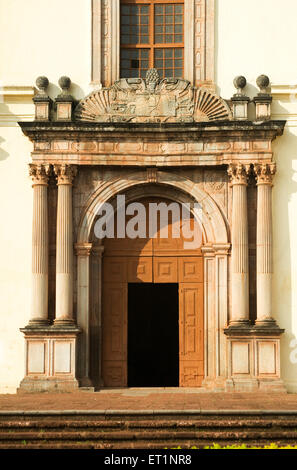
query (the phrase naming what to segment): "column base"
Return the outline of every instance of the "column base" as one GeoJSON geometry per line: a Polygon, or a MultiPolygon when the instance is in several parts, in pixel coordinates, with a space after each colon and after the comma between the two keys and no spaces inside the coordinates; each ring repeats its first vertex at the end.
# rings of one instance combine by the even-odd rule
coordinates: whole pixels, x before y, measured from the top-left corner
{"type": "Polygon", "coordinates": [[[61,328],[65,327],[72,328],[76,328],[76,324],[74,320],[73,319],[69,320],[61,319],[63,320],[55,319],[53,324],[53,328],[61,328]]]}
{"type": "Polygon", "coordinates": [[[76,361],[77,337],[80,331],[77,327],[61,326],[43,326],[29,325],[25,328],[21,329],[25,337],[26,354],[25,361],[25,376],[20,385],[19,390],[28,393],[49,391],[53,392],[62,391],[68,392],[78,390],[79,384],[76,375],[76,361]]]}
{"type": "Polygon", "coordinates": [[[251,392],[256,391],[260,392],[264,391],[286,392],[285,387],[280,377],[280,337],[284,330],[280,329],[275,322],[266,322],[264,327],[262,322],[254,325],[239,328],[231,325],[223,331],[227,335],[228,355],[228,379],[226,383],[226,391],[230,391],[251,392]]]}
{"type": "Polygon", "coordinates": [[[35,378],[25,377],[21,382],[19,387],[17,390],[17,394],[35,393],[52,392],[50,393],[59,392],[73,392],[79,390],[79,384],[77,380],[73,378],[69,379],[57,378],[35,378]]]}
{"type": "Polygon", "coordinates": [[[49,326],[50,324],[50,323],[49,319],[31,319],[30,321],[29,319],[28,327],[40,327],[49,326]]]}
{"type": "Polygon", "coordinates": [[[233,320],[235,321],[230,321],[229,326],[229,328],[250,328],[251,324],[250,320],[233,320]]]}
{"type": "Polygon", "coordinates": [[[259,392],[284,393],[288,393],[284,384],[282,380],[265,379],[247,378],[229,378],[226,382],[225,392],[247,392],[245,393],[253,392],[259,392]]]}
{"type": "Polygon", "coordinates": [[[224,392],[226,387],[226,378],[224,377],[206,377],[202,382],[202,387],[206,389],[207,391],[218,392],[224,392]]]}

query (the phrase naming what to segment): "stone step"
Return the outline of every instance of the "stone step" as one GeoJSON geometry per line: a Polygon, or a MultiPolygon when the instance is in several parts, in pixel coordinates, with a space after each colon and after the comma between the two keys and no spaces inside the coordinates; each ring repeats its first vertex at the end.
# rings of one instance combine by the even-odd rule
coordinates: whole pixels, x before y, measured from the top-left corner
{"type": "Polygon", "coordinates": [[[266,445],[271,442],[280,445],[297,444],[297,413],[258,413],[244,414],[228,413],[183,413],[137,413],[133,412],[104,414],[104,413],[52,413],[10,413],[0,412],[0,449],[32,448],[57,449],[100,449],[157,448],[155,449],[180,447],[184,448],[203,447],[217,443],[221,445],[244,443],[250,446],[266,445]]]}
{"type": "Polygon", "coordinates": [[[63,429],[84,430],[98,430],[98,428],[103,430],[114,429],[177,429],[181,430],[186,429],[209,429],[234,428],[238,429],[245,428],[262,429],[281,428],[285,429],[290,428],[297,428],[297,420],[284,419],[256,420],[250,419],[248,420],[236,419],[230,420],[217,420],[173,421],[160,421],[156,420],[140,421],[119,421],[115,420],[97,421],[74,421],[70,420],[65,422],[48,421],[40,420],[28,420],[24,421],[10,420],[0,422],[0,432],[13,430],[15,432],[22,430],[34,430],[41,427],[48,430],[59,430],[63,429]]]}
{"type": "Polygon", "coordinates": [[[105,430],[92,432],[88,431],[72,431],[52,432],[44,431],[34,432],[0,433],[0,442],[7,441],[11,442],[16,441],[39,441],[43,440],[66,441],[95,441],[99,440],[104,441],[118,441],[125,440],[129,441],[138,440],[151,440],[165,441],[170,439],[187,440],[211,440],[216,441],[224,439],[227,440],[251,440],[266,439],[273,440],[284,439],[297,440],[297,431],[288,431],[282,430],[272,431],[238,430],[228,431],[224,430],[220,431],[215,430],[211,431],[162,431],[164,430],[134,432],[125,430],[121,431],[106,431],[105,430]]]}

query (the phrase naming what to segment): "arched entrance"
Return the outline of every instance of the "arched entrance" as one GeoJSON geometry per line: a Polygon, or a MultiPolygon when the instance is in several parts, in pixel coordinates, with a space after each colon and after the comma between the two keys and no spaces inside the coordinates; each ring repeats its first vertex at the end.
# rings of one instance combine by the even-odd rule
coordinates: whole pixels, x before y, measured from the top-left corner
{"type": "MultiPolygon", "coordinates": [[[[102,377],[103,367],[103,305],[102,294],[104,281],[102,259],[107,257],[108,248],[101,245],[100,241],[94,238],[94,224],[96,223],[98,211],[102,203],[113,203],[118,194],[125,194],[127,202],[137,201],[144,197],[164,198],[181,203],[198,203],[202,209],[203,244],[200,257],[203,264],[203,289],[204,305],[203,330],[204,360],[203,369],[204,379],[202,385],[207,388],[224,387],[226,376],[226,338],[224,331],[228,315],[228,284],[229,228],[224,216],[213,198],[203,190],[200,182],[195,183],[185,176],[169,172],[157,170],[152,181],[151,172],[146,171],[130,170],[116,177],[106,181],[92,193],[83,210],[78,227],[76,250],[77,254],[77,321],[81,330],[78,354],[78,373],[80,383],[86,386],[95,382],[99,387],[107,386],[102,377]]],[[[119,368],[113,369],[113,378],[123,368],[121,363],[119,368]]],[[[190,258],[191,253],[187,249],[187,254],[190,258]]],[[[136,246],[134,241],[133,250],[136,246]]],[[[123,361],[121,356],[119,362],[123,361]]],[[[127,357],[125,363],[127,368],[127,357]]],[[[127,370],[125,376],[127,381],[127,370]]]]}
{"type": "MultiPolygon", "coordinates": [[[[104,243],[103,268],[102,327],[102,376],[104,386],[116,387],[125,386],[183,386],[192,387],[201,386],[204,375],[203,356],[203,259],[201,249],[202,235],[198,247],[185,249],[185,242],[190,242],[191,238],[183,236],[183,225],[189,222],[192,231],[194,227],[194,217],[188,214],[188,222],[184,219],[174,222],[170,211],[168,224],[159,223],[155,233],[149,233],[149,221],[150,205],[162,203],[167,206],[173,202],[162,198],[150,198],[140,200],[145,208],[147,229],[145,238],[132,239],[128,237],[106,239],[104,243]],[[175,230],[179,227],[179,239],[175,230]]],[[[175,203],[175,207],[182,213],[180,204],[175,203]]],[[[127,217],[126,226],[129,221],[127,217]]]]}

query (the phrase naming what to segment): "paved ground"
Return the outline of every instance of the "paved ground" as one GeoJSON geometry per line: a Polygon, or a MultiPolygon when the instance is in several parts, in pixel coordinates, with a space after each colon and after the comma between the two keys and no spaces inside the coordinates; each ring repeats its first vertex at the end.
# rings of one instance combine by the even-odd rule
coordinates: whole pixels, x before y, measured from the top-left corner
{"type": "Polygon", "coordinates": [[[189,389],[124,389],[120,390],[106,390],[93,393],[89,392],[61,393],[24,394],[14,395],[10,394],[0,395],[0,411],[13,410],[134,410],[257,410],[297,410],[297,394],[273,393],[265,394],[261,393],[204,393],[189,389]]]}

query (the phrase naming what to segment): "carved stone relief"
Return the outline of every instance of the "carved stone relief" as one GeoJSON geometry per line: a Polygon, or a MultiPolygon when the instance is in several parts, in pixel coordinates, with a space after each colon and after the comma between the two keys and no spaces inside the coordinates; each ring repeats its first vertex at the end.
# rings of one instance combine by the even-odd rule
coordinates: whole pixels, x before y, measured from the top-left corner
{"type": "Polygon", "coordinates": [[[111,122],[189,122],[231,120],[233,115],[224,100],[206,88],[192,86],[188,80],[167,78],[161,80],[156,69],[152,69],[147,72],[146,79],[137,78],[123,79],[117,81],[110,87],[94,91],[79,103],[75,112],[76,119],[80,121],[111,122]]]}

